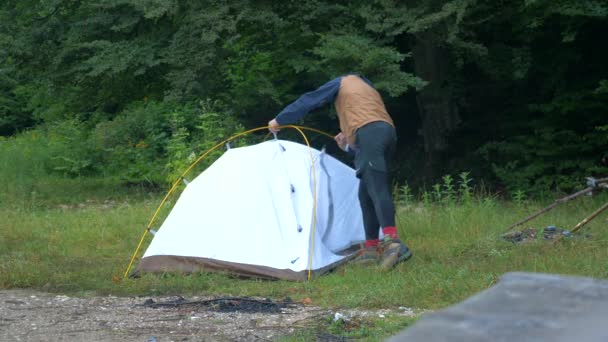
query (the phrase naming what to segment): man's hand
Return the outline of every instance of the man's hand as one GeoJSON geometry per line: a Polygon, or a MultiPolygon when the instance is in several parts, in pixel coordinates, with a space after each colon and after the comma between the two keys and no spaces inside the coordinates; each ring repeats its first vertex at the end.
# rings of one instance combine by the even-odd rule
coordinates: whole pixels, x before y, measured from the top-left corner
{"type": "Polygon", "coordinates": [[[335,136],[334,139],[338,145],[342,150],[346,150],[347,140],[343,133],[341,132],[335,136]]]}
{"type": "Polygon", "coordinates": [[[269,131],[276,134],[276,133],[280,131],[279,126],[280,126],[276,119],[272,119],[272,120],[268,122],[269,131]]]}

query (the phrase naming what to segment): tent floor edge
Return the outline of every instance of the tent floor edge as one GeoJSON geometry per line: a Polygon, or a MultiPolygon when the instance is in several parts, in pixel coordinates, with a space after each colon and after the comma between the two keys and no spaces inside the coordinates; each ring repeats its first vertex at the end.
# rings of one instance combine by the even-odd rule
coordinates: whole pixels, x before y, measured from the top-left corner
{"type": "MultiPolygon", "coordinates": [[[[206,258],[169,255],[157,255],[143,258],[140,263],[131,274],[130,277],[140,277],[144,273],[164,273],[187,274],[202,272],[208,272],[225,273],[231,276],[248,279],[277,280],[300,281],[308,281],[308,270],[299,271],[295,271],[287,269],[278,269],[265,266],[229,262],[206,258]]],[[[349,261],[353,257],[350,255],[342,259],[319,269],[312,270],[312,279],[328,273],[337,267],[349,261]]]]}

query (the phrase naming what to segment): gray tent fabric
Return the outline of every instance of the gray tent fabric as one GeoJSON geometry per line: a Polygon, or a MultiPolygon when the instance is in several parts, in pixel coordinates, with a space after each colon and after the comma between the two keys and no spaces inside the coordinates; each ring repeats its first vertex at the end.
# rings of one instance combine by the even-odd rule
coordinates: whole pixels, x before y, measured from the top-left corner
{"type": "Polygon", "coordinates": [[[549,341],[608,342],[608,281],[582,277],[517,272],[505,274],[496,285],[460,303],[438,312],[425,315],[411,327],[388,340],[389,342],[408,341],[442,342],[465,341],[469,342],[494,341],[524,342],[549,341]]]}

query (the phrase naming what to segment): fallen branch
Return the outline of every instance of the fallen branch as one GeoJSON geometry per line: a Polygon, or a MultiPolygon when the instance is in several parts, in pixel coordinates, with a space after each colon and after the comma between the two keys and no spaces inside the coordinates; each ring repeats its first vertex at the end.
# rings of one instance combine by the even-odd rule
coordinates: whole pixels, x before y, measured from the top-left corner
{"type": "Polygon", "coordinates": [[[544,213],[545,213],[551,210],[561,203],[564,203],[574,199],[582,195],[590,193],[595,189],[602,188],[608,188],[608,177],[604,178],[596,179],[592,177],[587,177],[587,188],[584,189],[575,193],[556,200],[555,199],[554,203],[529,216],[522,220],[508,227],[505,231],[505,233],[509,232],[513,228],[529,221],[544,213]]]}
{"type": "Polygon", "coordinates": [[[567,202],[576,198],[580,196],[588,193],[595,189],[595,187],[589,187],[585,189],[578,192],[556,200],[554,203],[548,206],[518,222],[508,227],[505,231],[505,233],[508,232],[513,228],[529,221],[544,213],[549,211],[554,208],[559,204],[567,202]]]}
{"type": "MultiPolygon", "coordinates": [[[[608,203],[605,203],[604,205],[599,208],[590,215],[577,224],[571,231],[571,233],[574,233],[593,219],[600,214],[600,213],[608,208],[608,203]]],[[[563,234],[554,241],[554,244],[559,242],[563,238],[563,234]]]]}

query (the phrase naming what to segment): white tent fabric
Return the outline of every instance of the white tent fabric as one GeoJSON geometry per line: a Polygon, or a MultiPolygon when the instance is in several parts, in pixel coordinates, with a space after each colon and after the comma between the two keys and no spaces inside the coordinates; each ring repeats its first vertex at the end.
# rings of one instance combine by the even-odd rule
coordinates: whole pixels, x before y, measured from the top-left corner
{"type": "Polygon", "coordinates": [[[341,262],[347,257],[341,251],[364,240],[361,212],[357,195],[359,182],[353,169],[325,153],[294,142],[279,140],[273,140],[251,146],[229,149],[214,163],[187,185],[176,204],[154,237],[145,253],[138,269],[142,271],[159,271],[158,267],[146,262],[146,259],[155,260],[162,256],[169,256],[210,260],[226,263],[296,272],[308,271],[312,260],[312,271],[321,270],[341,262]],[[314,159],[315,178],[313,174],[311,152],[314,159]],[[316,218],[314,212],[316,184],[316,218]]]}

